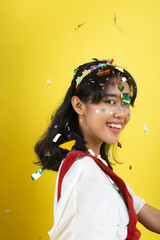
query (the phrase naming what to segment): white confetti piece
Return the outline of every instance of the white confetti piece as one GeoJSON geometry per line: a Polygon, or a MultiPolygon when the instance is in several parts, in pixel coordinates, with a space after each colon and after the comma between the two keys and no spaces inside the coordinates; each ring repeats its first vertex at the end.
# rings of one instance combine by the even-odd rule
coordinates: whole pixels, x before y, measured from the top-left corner
{"type": "Polygon", "coordinates": [[[95,111],[97,114],[101,111],[97,109],[95,111]]]}
{"type": "Polygon", "coordinates": [[[7,213],[10,212],[10,211],[11,210],[7,209],[3,212],[7,213]]]}
{"type": "Polygon", "coordinates": [[[61,135],[61,134],[58,133],[53,139],[52,141],[54,142],[58,142],[57,141],[61,135]]]}
{"type": "Polygon", "coordinates": [[[47,81],[48,86],[49,84],[50,86],[51,81],[49,78],[47,81]]]}
{"type": "Polygon", "coordinates": [[[89,149],[88,152],[93,156],[95,156],[95,152],[94,154],[93,150],[89,149]]]}
{"type": "Polygon", "coordinates": [[[117,67],[114,68],[120,71],[120,72],[124,72],[123,68],[117,67]]]}
{"type": "Polygon", "coordinates": [[[121,81],[124,82],[128,81],[127,80],[126,77],[121,77],[121,81]]]}
{"type": "Polygon", "coordinates": [[[111,157],[110,156],[112,152],[112,149],[111,149],[107,156],[107,157],[111,157]]]}
{"type": "Polygon", "coordinates": [[[39,169],[37,172],[32,174],[31,176],[32,180],[36,180],[40,177],[42,177],[40,176],[44,173],[42,169],[39,169]]]}
{"type": "Polygon", "coordinates": [[[148,132],[148,129],[145,123],[143,126],[143,127],[146,133],[148,132]]]}

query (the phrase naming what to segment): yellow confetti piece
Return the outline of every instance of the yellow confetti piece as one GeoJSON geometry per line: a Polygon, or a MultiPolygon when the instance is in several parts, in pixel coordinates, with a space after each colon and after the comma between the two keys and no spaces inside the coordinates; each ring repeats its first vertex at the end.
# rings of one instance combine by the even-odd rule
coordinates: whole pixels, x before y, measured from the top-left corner
{"type": "Polygon", "coordinates": [[[66,142],[58,146],[61,148],[64,149],[71,151],[73,146],[74,146],[76,141],[75,140],[71,140],[71,141],[66,142]]]}

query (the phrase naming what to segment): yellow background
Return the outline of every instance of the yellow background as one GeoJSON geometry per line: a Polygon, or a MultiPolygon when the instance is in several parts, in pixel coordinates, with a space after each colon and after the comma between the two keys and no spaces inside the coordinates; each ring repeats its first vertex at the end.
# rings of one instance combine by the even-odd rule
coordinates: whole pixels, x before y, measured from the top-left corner
{"type": "MultiPolygon", "coordinates": [[[[73,70],[79,65],[90,60],[94,57],[101,59],[113,57],[116,63],[127,68],[138,82],[138,96],[135,107],[132,112],[132,119],[121,137],[122,149],[118,149],[117,158],[124,164],[115,166],[115,171],[129,184],[136,193],[154,207],[159,208],[160,198],[160,188],[159,173],[160,165],[159,156],[160,110],[159,106],[160,76],[160,17],[159,13],[160,5],[160,0],[129,0],[114,0],[110,1],[104,0],[97,1],[83,0],[26,0],[1,0],[0,5],[0,15],[1,29],[0,46],[1,58],[0,67],[1,89],[0,98],[1,114],[0,123],[1,127],[0,150],[1,161],[0,180],[1,184],[0,223],[0,240],[34,240],[38,239],[47,240],[49,231],[53,224],[53,202],[56,173],[47,170],[37,181],[32,181],[30,175],[40,168],[32,164],[36,159],[33,149],[36,142],[48,126],[52,112],[62,99],[68,87],[73,76],[73,70]],[[147,125],[149,132],[145,134],[143,124],[147,125]],[[76,30],[78,25],[86,21],[84,25],[76,30]],[[51,79],[51,84],[47,86],[47,79],[51,79]],[[115,15],[117,19],[117,26],[114,20],[115,15]],[[131,163],[132,170],[128,169],[131,163]],[[9,212],[5,212],[8,208],[9,212]]],[[[141,240],[159,240],[159,235],[148,231],[139,225],[142,235],[141,240]]]]}

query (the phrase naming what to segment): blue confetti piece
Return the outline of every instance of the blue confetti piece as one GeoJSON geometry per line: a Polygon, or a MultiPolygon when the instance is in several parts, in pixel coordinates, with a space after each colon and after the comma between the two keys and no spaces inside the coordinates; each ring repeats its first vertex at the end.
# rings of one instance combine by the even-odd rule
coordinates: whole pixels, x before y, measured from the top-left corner
{"type": "Polygon", "coordinates": [[[143,127],[146,133],[148,132],[148,129],[145,123],[143,126],[143,127]]]}

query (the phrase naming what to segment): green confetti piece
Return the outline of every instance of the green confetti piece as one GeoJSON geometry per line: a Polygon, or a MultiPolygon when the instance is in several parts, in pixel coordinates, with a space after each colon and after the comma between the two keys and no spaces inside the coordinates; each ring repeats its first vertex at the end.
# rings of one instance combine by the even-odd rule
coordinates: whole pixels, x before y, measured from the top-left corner
{"type": "Polygon", "coordinates": [[[127,93],[123,93],[123,99],[124,105],[130,105],[130,103],[129,94],[127,93]]]}
{"type": "Polygon", "coordinates": [[[102,108],[101,111],[104,112],[105,112],[105,108],[102,108]]]}
{"type": "Polygon", "coordinates": [[[74,75],[76,75],[76,71],[77,72],[75,68],[74,70],[74,75]]]}
{"type": "Polygon", "coordinates": [[[121,92],[124,90],[124,86],[121,82],[121,85],[120,83],[118,87],[121,92]]]}
{"type": "Polygon", "coordinates": [[[31,176],[32,180],[36,180],[44,173],[42,169],[39,169],[37,172],[32,174],[31,176]]]}

